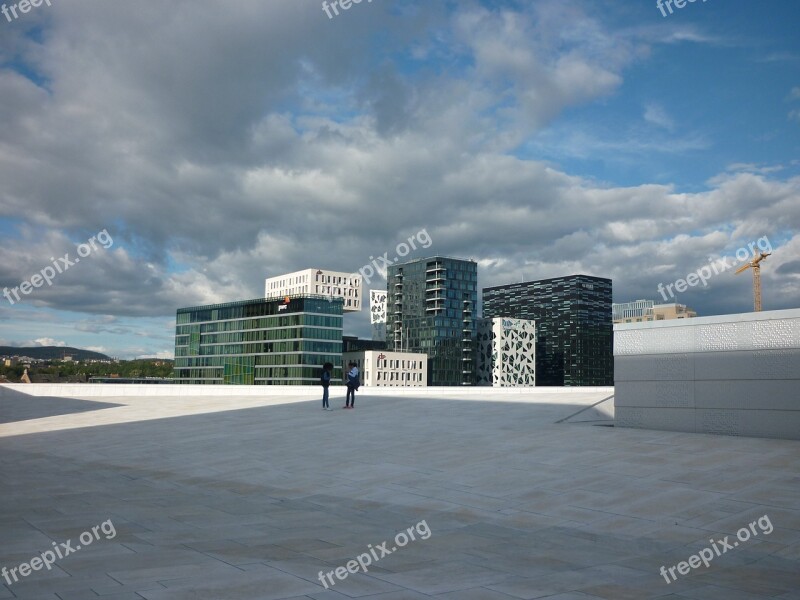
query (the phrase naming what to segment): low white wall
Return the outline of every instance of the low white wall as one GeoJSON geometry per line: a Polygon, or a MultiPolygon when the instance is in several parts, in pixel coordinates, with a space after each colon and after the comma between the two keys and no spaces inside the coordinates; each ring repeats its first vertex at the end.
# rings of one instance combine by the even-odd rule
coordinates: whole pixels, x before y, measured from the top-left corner
{"type": "Polygon", "coordinates": [[[616,424],[620,426],[679,431],[793,439],[800,439],[800,310],[793,309],[680,320],[616,325],[614,331],[616,424]]]}
{"type": "MultiPolygon", "coordinates": [[[[205,396],[308,396],[315,397],[321,395],[321,386],[246,386],[159,384],[80,384],[34,383],[32,384],[0,384],[0,398],[8,391],[12,391],[34,396],[77,398],[85,397],[144,396],[205,396]]],[[[362,386],[357,394],[373,396],[396,396],[400,395],[421,396],[446,395],[482,395],[495,397],[499,396],[523,394],[585,393],[614,393],[614,387],[509,387],[503,388],[481,387],[425,387],[419,388],[373,387],[362,386]]],[[[345,386],[331,386],[331,396],[345,396],[345,386]]]]}

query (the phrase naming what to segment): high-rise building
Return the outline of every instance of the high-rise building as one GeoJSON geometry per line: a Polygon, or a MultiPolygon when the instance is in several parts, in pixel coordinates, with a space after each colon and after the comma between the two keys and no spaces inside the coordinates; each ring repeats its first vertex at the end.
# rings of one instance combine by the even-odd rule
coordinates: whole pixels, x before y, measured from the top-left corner
{"type": "Polygon", "coordinates": [[[535,386],[536,325],[534,321],[508,318],[478,319],[477,340],[477,386],[510,387],[535,386]]]}
{"type": "Polygon", "coordinates": [[[326,361],[334,364],[333,379],[340,382],[342,374],[343,299],[304,295],[285,297],[281,299],[260,299],[186,308],[177,310],[174,377],[176,383],[259,385],[316,385],[319,381],[321,367],[326,361]]]}
{"type": "Polygon", "coordinates": [[[354,312],[361,311],[362,305],[362,279],[360,275],[356,274],[317,269],[305,269],[300,271],[268,278],[265,282],[265,298],[281,298],[286,296],[303,295],[319,295],[344,299],[344,312],[354,312]]]}
{"type": "Polygon", "coordinates": [[[370,290],[370,317],[372,328],[372,339],[376,341],[386,341],[387,294],[387,290],[370,290]]]}
{"type": "Polygon", "coordinates": [[[610,279],[581,275],[576,275],[543,280],[483,288],[483,314],[485,318],[505,317],[531,320],[535,321],[537,333],[536,358],[536,386],[613,386],[613,362],[611,305],[612,301],[612,283],[610,279]]]}
{"type": "Polygon", "coordinates": [[[428,386],[475,385],[474,355],[475,351],[477,290],[477,265],[476,261],[439,256],[390,265],[387,270],[388,295],[387,338],[389,350],[428,354],[428,386]]]}
{"type": "Polygon", "coordinates": [[[682,304],[672,303],[658,304],[651,300],[637,300],[632,302],[612,304],[612,318],[614,324],[657,321],[692,318],[697,317],[697,312],[682,304]]]}

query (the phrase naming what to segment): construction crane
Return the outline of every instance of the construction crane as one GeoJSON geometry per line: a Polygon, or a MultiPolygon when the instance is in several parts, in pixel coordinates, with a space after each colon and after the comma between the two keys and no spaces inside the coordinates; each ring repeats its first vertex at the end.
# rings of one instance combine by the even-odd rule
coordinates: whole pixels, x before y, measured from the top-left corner
{"type": "Polygon", "coordinates": [[[752,260],[738,269],[734,274],[739,274],[743,272],[748,268],[752,268],[753,274],[754,312],[761,312],[762,308],[761,283],[760,270],[760,263],[772,254],[762,252],[752,260]]]}

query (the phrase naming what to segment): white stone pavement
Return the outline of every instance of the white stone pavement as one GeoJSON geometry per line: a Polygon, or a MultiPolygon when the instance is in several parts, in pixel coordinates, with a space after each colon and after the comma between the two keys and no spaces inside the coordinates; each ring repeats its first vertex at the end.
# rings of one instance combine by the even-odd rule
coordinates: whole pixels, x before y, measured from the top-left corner
{"type": "Polygon", "coordinates": [[[19,386],[4,386],[0,400],[0,566],[10,569],[69,539],[75,548],[80,534],[110,519],[117,531],[57,561],[51,570],[38,570],[0,588],[0,598],[137,600],[336,599],[409,600],[586,599],[800,599],[800,442],[612,428],[608,421],[575,423],[588,415],[603,416],[593,409],[563,423],[556,423],[608,396],[607,392],[539,391],[509,396],[493,391],[376,395],[363,388],[354,410],[342,410],[341,393],[332,399],[333,412],[324,412],[312,396],[99,396],[74,399],[22,395],[19,386]],[[326,590],[317,578],[387,540],[424,520],[432,535],[412,542],[326,590]],[[772,527],[670,584],[658,573],[703,549],[768,514],[772,527]]]}

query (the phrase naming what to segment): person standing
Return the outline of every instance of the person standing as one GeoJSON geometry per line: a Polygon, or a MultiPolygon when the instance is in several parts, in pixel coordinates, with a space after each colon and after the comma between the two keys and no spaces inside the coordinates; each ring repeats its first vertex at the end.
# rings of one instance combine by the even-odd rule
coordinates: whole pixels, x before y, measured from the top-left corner
{"type": "Polygon", "coordinates": [[[329,388],[332,375],[331,375],[333,366],[331,362],[326,362],[323,366],[321,377],[321,384],[323,388],[322,408],[329,411],[332,410],[329,406],[329,388]]]}
{"type": "Polygon", "coordinates": [[[359,376],[359,370],[354,362],[350,362],[348,365],[350,368],[347,374],[347,388],[345,409],[353,409],[355,400],[355,391],[360,387],[359,376]]]}

